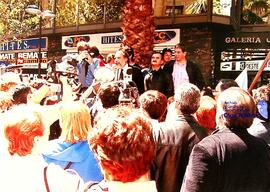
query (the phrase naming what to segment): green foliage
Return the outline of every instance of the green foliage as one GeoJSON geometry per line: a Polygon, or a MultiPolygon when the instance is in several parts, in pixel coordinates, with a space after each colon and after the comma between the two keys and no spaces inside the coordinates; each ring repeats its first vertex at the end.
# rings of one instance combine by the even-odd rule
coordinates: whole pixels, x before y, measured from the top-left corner
{"type": "Polygon", "coordinates": [[[112,22],[119,21],[121,14],[121,7],[123,6],[124,0],[105,0],[107,1],[95,0],[90,1],[88,0],[80,0],[79,2],[78,9],[77,6],[76,1],[66,1],[65,6],[57,4],[56,25],[57,27],[70,26],[74,26],[78,23],[79,24],[104,23],[104,17],[106,18],[106,22],[112,22]],[[104,8],[105,10],[105,17],[104,14],[104,8]],[[77,16],[78,14],[78,18],[77,20],[77,16]]]}
{"type": "Polygon", "coordinates": [[[1,14],[0,21],[0,35],[2,39],[4,39],[9,35],[16,35],[21,34],[26,35],[35,30],[39,19],[30,15],[25,12],[25,8],[29,5],[38,3],[34,0],[1,0],[0,3],[0,8],[1,6],[0,13],[1,14]]]}
{"type": "Polygon", "coordinates": [[[267,22],[268,22],[269,8],[269,4],[267,0],[244,0],[243,3],[243,8],[241,20],[241,24],[263,24],[267,22]]]}
{"type": "Polygon", "coordinates": [[[244,10],[242,13],[242,17],[241,24],[263,24],[264,22],[261,17],[260,17],[251,11],[249,10],[244,10]]]}
{"type": "Polygon", "coordinates": [[[206,13],[207,11],[207,0],[197,0],[193,2],[188,6],[187,7],[185,10],[185,14],[199,14],[206,13]]]}
{"type": "MultiPolygon", "coordinates": [[[[57,27],[76,26],[77,22],[79,24],[83,24],[100,23],[104,22],[104,9],[105,7],[106,22],[112,22],[119,21],[121,17],[121,7],[123,6],[124,0],[90,0],[68,0],[63,2],[65,2],[64,6],[59,4],[60,0],[56,0],[56,17],[55,19],[57,27]],[[79,6],[76,5],[79,3],[79,6]]],[[[0,15],[1,13],[0,22],[0,36],[4,38],[9,35],[18,35],[18,34],[26,36],[33,32],[37,31],[38,27],[39,17],[31,15],[25,12],[25,8],[29,5],[38,5],[39,0],[0,0],[0,15]]],[[[50,0],[51,6],[54,0],[50,0]]]]}

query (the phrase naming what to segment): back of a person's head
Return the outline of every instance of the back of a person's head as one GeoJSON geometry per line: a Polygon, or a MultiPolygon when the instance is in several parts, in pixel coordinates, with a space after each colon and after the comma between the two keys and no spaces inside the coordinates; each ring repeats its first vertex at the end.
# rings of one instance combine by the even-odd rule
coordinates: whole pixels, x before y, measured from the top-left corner
{"type": "Polygon", "coordinates": [[[13,103],[16,105],[21,104],[25,104],[27,103],[28,93],[29,95],[32,91],[31,92],[31,87],[22,85],[18,86],[17,86],[13,89],[12,93],[12,97],[13,103]]]}
{"type": "Polygon", "coordinates": [[[239,87],[239,86],[235,80],[231,79],[220,79],[216,87],[216,91],[221,92],[222,92],[227,89],[231,87],[239,87]]]}
{"type": "Polygon", "coordinates": [[[270,113],[270,86],[268,85],[264,85],[256,89],[253,93],[253,97],[258,110],[258,117],[261,119],[268,121],[270,121],[269,115],[270,113]]]}
{"type": "Polygon", "coordinates": [[[216,103],[215,99],[212,98],[208,96],[202,96],[200,101],[200,105],[197,111],[196,112],[196,117],[199,124],[203,127],[209,130],[212,130],[216,128],[216,123],[215,119],[216,115],[216,103]]]}
{"type": "Polygon", "coordinates": [[[209,87],[204,87],[202,91],[201,90],[201,95],[204,96],[208,96],[212,98],[215,98],[212,90],[211,87],[207,86],[209,87]]]}
{"type": "Polygon", "coordinates": [[[218,126],[224,126],[231,129],[245,129],[250,127],[253,121],[254,117],[258,116],[257,115],[257,112],[255,103],[251,95],[242,89],[238,87],[231,87],[222,92],[219,97],[217,101],[217,110],[216,121],[218,126]]]}
{"type": "Polygon", "coordinates": [[[119,104],[119,99],[118,101],[120,94],[120,89],[118,85],[116,83],[112,82],[110,83],[106,83],[100,86],[102,87],[99,88],[98,97],[99,97],[102,104],[103,108],[109,108],[111,107],[119,104]]]}
{"type": "Polygon", "coordinates": [[[94,58],[100,55],[99,50],[96,46],[92,46],[91,48],[90,46],[89,53],[91,56],[92,57],[94,58]]]}
{"type": "Polygon", "coordinates": [[[59,123],[62,130],[62,132],[61,137],[65,140],[63,141],[74,143],[87,140],[87,136],[89,131],[91,127],[91,123],[90,125],[91,120],[90,111],[86,104],[83,103],[79,101],[72,101],[63,105],[62,105],[59,111],[59,123]]]}
{"type": "Polygon", "coordinates": [[[201,97],[199,88],[195,85],[190,83],[184,83],[180,85],[175,91],[174,99],[176,108],[182,113],[185,114],[192,114],[196,112],[199,107],[200,103],[200,97],[201,97]]]}
{"type": "Polygon", "coordinates": [[[162,117],[162,116],[166,111],[168,103],[167,100],[166,96],[162,93],[158,91],[154,90],[150,90],[145,92],[140,96],[140,105],[141,109],[146,112],[151,119],[155,119],[157,120],[162,117]]]}
{"type": "Polygon", "coordinates": [[[4,114],[4,130],[5,136],[8,141],[8,150],[11,155],[17,154],[20,156],[25,156],[32,153],[32,150],[35,144],[35,138],[43,136],[44,132],[44,126],[41,114],[39,110],[33,106],[27,105],[22,104],[22,105],[15,106],[4,114]]]}
{"type": "Polygon", "coordinates": [[[124,182],[132,182],[137,180],[148,172],[152,164],[155,153],[156,146],[153,138],[151,122],[137,109],[131,108],[124,106],[119,106],[117,107],[108,109],[104,112],[99,114],[95,128],[89,135],[89,143],[90,147],[95,154],[104,172],[111,179],[109,180],[124,182]]]}

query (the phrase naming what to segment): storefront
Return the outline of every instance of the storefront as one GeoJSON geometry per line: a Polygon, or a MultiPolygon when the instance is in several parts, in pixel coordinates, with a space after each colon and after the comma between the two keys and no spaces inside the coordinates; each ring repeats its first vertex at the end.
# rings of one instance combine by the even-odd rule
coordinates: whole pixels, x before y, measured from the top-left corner
{"type": "MultiPolygon", "coordinates": [[[[69,53],[76,53],[77,51],[77,43],[81,41],[89,42],[90,46],[96,46],[99,50],[102,55],[106,55],[110,53],[114,53],[119,49],[122,42],[123,37],[121,32],[112,32],[114,33],[110,33],[88,34],[83,35],[63,36],[62,39],[62,49],[66,51],[67,55],[69,53]]],[[[154,35],[154,45],[155,45],[154,49],[159,51],[163,49],[164,48],[173,48],[174,45],[180,42],[180,29],[165,29],[161,30],[156,30],[156,32],[154,35]]]]}
{"type": "MultiPolygon", "coordinates": [[[[23,73],[30,74],[37,74],[38,72],[38,61],[39,55],[38,51],[39,43],[39,39],[37,38],[32,38],[30,39],[25,39],[9,41],[0,43],[0,64],[3,65],[22,65],[23,73]]],[[[47,64],[48,60],[48,53],[47,49],[48,47],[48,38],[46,37],[42,37],[41,40],[41,73],[44,74],[46,73],[47,64]]]]}
{"type": "MultiPolygon", "coordinates": [[[[251,84],[253,79],[265,60],[266,56],[270,50],[270,37],[268,33],[252,33],[241,32],[237,33],[229,33],[222,35],[218,35],[218,41],[223,43],[217,44],[216,61],[215,72],[215,76],[217,79],[226,78],[230,78],[235,79],[246,67],[248,71],[248,84],[251,84]]],[[[270,82],[270,63],[269,61],[261,77],[258,82],[258,85],[267,84],[270,82]]]]}

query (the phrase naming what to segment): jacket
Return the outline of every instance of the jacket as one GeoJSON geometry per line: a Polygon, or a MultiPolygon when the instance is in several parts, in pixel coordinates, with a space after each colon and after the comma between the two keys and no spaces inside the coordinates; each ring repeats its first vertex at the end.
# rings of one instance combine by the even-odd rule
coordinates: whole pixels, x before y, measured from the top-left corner
{"type": "Polygon", "coordinates": [[[134,81],[135,82],[139,92],[139,94],[141,94],[145,91],[144,88],[144,79],[143,74],[140,69],[140,68],[134,65],[130,65],[128,66],[132,68],[132,81],[134,81]]]}
{"type": "Polygon", "coordinates": [[[157,188],[159,192],[179,192],[189,158],[189,156],[194,145],[207,135],[206,131],[200,126],[192,115],[179,115],[175,121],[160,123],[158,127],[154,126],[153,131],[154,139],[157,145],[157,151],[152,168],[152,173],[153,179],[155,179],[157,184],[157,188]]]}
{"type": "MultiPolygon", "coordinates": [[[[202,90],[205,85],[204,79],[201,72],[200,68],[194,63],[188,60],[187,61],[186,70],[189,78],[189,82],[195,85],[201,90],[202,90]]],[[[171,74],[173,73],[173,67],[175,63],[175,60],[172,60],[165,64],[163,70],[164,70],[171,74]]]]}
{"type": "Polygon", "coordinates": [[[208,136],[196,145],[195,146],[191,154],[181,191],[186,192],[215,192],[265,192],[270,191],[270,150],[268,146],[264,141],[249,134],[246,129],[235,129],[231,130],[227,128],[220,129],[212,135],[208,136]]]}
{"type": "Polygon", "coordinates": [[[174,95],[174,91],[173,80],[171,74],[168,73],[160,68],[160,69],[156,71],[157,70],[148,69],[145,76],[144,81],[145,90],[157,90],[167,96],[167,98],[174,95]]]}
{"type": "Polygon", "coordinates": [[[78,75],[79,79],[79,82],[82,83],[82,87],[84,88],[85,87],[90,87],[93,82],[94,78],[94,74],[96,67],[97,63],[93,63],[89,64],[86,60],[82,60],[82,61],[78,63],[77,68],[78,75]],[[81,77],[81,74],[83,70],[85,74],[85,77],[81,77]],[[84,66],[84,71],[83,69],[84,66]]]}
{"type": "Polygon", "coordinates": [[[87,141],[84,141],[76,143],[72,143],[66,142],[59,140],[51,140],[48,145],[47,150],[42,153],[44,159],[48,164],[51,163],[58,165],[64,169],[69,163],[69,162],[73,162],[69,168],[74,169],[82,178],[85,182],[90,181],[88,180],[95,181],[100,181],[104,178],[103,177],[101,172],[97,161],[89,147],[87,141]]]}

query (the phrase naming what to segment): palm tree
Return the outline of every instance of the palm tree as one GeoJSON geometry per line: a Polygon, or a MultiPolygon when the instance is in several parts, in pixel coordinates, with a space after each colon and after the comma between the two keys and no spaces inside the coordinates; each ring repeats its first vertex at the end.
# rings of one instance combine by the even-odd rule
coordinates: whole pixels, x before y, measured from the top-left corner
{"type": "Polygon", "coordinates": [[[123,35],[124,37],[123,44],[133,48],[135,56],[135,63],[139,64],[142,68],[150,66],[151,56],[153,51],[154,43],[155,23],[154,25],[153,15],[152,0],[125,0],[122,15],[123,20],[122,25],[123,35]]]}

